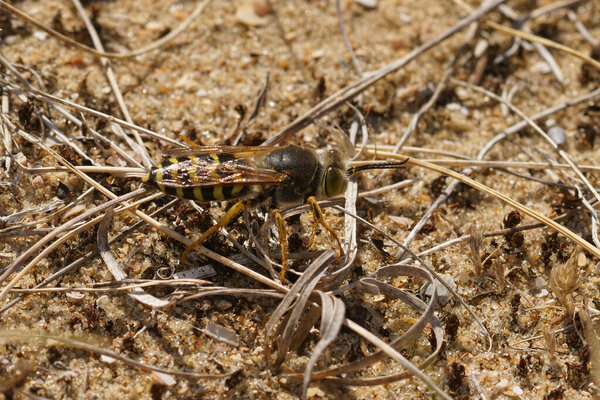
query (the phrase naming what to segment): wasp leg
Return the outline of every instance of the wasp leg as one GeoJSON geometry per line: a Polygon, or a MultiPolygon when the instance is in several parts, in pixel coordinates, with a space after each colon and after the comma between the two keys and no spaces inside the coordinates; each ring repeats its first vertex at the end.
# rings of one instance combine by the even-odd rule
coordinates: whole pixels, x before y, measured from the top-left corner
{"type": "Polygon", "coordinates": [[[185,142],[188,146],[193,147],[200,147],[198,144],[193,142],[188,138],[182,135],[178,135],[179,139],[185,142]]]}
{"type": "Polygon", "coordinates": [[[317,224],[319,224],[330,233],[330,234],[336,241],[339,252],[336,256],[336,262],[339,263],[344,253],[341,243],[337,234],[326,222],[324,218],[323,212],[314,196],[310,196],[306,201],[313,207],[313,214],[315,219],[315,223],[309,244],[309,248],[314,238],[316,231],[317,224]]]}
{"type": "Polygon", "coordinates": [[[286,227],[287,225],[279,210],[275,208],[272,212],[275,219],[275,223],[278,231],[279,237],[282,256],[282,260],[281,261],[282,267],[280,275],[280,281],[282,284],[285,282],[285,278],[287,270],[288,258],[288,244],[286,227]]]}
{"type": "Polygon", "coordinates": [[[240,201],[235,203],[217,223],[204,232],[201,236],[185,249],[180,259],[180,264],[184,263],[188,256],[195,248],[199,246],[211,235],[217,230],[229,224],[229,222],[245,208],[247,202],[240,201]]]}

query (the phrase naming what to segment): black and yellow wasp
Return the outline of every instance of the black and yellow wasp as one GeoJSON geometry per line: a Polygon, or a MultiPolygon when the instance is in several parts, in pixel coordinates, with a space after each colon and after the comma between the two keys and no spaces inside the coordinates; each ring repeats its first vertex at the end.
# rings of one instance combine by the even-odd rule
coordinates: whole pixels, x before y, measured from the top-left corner
{"type": "MultiPolygon", "coordinates": [[[[333,148],[321,149],[312,149],[291,145],[282,147],[244,146],[195,146],[170,152],[170,156],[154,167],[142,178],[143,182],[153,186],[167,194],[198,202],[239,200],[218,223],[207,230],[204,234],[185,250],[181,258],[182,263],[193,248],[201,244],[216,230],[228,224],[245,206],[248,200],[262,202],[270,199],[273,206],[281,208],[307,203],[312,205],[316,221],[329,231],[336,241],[339,250],[338,259],[343,255],[341,244],[335,232],[325,221],[317,201],[338,196],[345,192],[349,175],[364,169],[397,168],[404,162],[364,165],[357,167],[348,167],[349,156],[343,152],[333,148]]],[[[287,261],[287,237],[284,220],[277,208],[273,212],[281,243],[282,257],[281,282],[285,280],[287,261]]]]}

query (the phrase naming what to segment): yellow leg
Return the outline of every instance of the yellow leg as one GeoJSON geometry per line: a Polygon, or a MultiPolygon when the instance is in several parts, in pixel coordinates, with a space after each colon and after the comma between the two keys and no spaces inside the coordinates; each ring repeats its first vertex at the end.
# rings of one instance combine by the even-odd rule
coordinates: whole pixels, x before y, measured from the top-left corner
{"type": "Polygon", "coordinates": [[[200,147],[199,145],[193,142],[189,139],[186,137],[182,135],[179,135],[179,139],[184,141],[188,146],[193,147],[200,147]]]}
{"type": "Polygon", "coordinates": [[[313,225],[311,235],[310,235],[308,243],[306,247],[309,248],[311,248],[313,243],[316,236],[317,231],[318,227],[319,224],[315,213],[313,212],[314,217],[315,215],[315,222],[313,225]]]}
{"type": "Polygon", "coordinates": [[[230,221],[243,210],[246,205],[244,201],[239,201],[232,206],[227,212],[218,222],[218,223],[212,226],[206,231],[196,240],[190,245],[186,248],[182,255],[180,259],[180,264],[184,263],[188,256],[196,247],[201,245],[205,240],[217,230],[229,224],[230,221]]]}
{"type": "Polygon", "coordinates": [[[313,207],[313,213],[315,220],[315,225],[313,228],[308,248],[312,243],[316,232],[316,228],[317,224],[319,224],[330,233],[330,234],[336,241],[339,252],[340,253],[336,253],[336,261],[338,264],[341,260],[341,258],[344,254],[342,246],[338,236],[334,230],[326,223],[323,213],[315,197],[311,196],[306,200],[313,207]]]}
{"type": "Polygon", "coordinates": [[[286,227],[286,223],[279,210],[275,208],[272,212],[275,219],[275,223],[278,231],[279,237],[282,256],[282,262],[281,260],[282,267],[280,275],[280,281],[282,284],[285,282],[285,278],[287,270],[288,256],[288,244],[286,227]]]}

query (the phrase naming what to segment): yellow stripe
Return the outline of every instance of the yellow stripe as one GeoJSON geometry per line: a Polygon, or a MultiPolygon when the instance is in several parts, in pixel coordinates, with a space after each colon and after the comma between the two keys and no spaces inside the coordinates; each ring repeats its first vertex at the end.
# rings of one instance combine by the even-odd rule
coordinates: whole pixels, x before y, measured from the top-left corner
{"type": "Polygon", "coordinates": [[[160,191],[165,192],[165,188],[163,184],[162,185],[163,177],[162,168],[160,167],[160,163],[156,172],[156,176],[155,180],[158,188],[160,191]]]}
{"type": "Polygon", "coordinates": [[[233,198],[234,197],[237,196],[242,190],[244,187],[245,186],[238,185],[237,186],[233,186],[231,194],[233,198]]]}
{"type": "Polygon", "coordinates": [[[176,187],[176,193],[177,197],[182,198],[184,198],[183,188],[181,187],[176,187]]]}
{"type": "Polygon", "coordinates": [[[197,179],[196,169],[193,167],[195,166],[197,161],[197,157],[193,156],[189,156],[190,160],[189,176],[191,185],[195,185],[194,186],[198,184],[197,179]]]}
{"type": "Polygon", "coordinates": [[[203,194],[202,196],[202,191],[200,187],[195,187],[194,190],[194,195],[195,199],[201,202],[204,201],[203,194]]]}
{"type": "Polygon", "coordinates": [[[169,161],[172,163],[170,164],[174,164],[174,165],[179,163],[178,159],[174,157],[170,158],[169,157],[169,161]]]}
{"type": "MultiPolygon", "coordinates": [[[[210,154],[211,158],[214,160],[214,164],[211,167],[210,174],[211,178],[215,180],[215,182],[219,181],[220,180],[220,176],[219,175],[216,171],[216,169],[220,163],[218,155],[214,154],[210,154]]],[[[224,196],[222,192],[222,187],[216,186],[213,190],[213,196],[215,200],[224,200],[224,196]]]]}
{"type": "Polygon", "coordinates": [[[142,182],[146,183],[147,182],[150,180],[150,172],[149,172],[143,177],[142,178],[142,182]]]}
{"type": "Polygon", "coordinates": [[[235,152],[237,153],[233,153],[234,158],[249,158],[251,157],[256,153],[252,152],[235,152]]]}
{"type": "Polygon", "coordinates": [[[223,194],[222,187],[220,186],[216,186],[218,187],[214,187],[213,191],[213,195],[215,199],[221,201],[225,199],[224,195],[223,194]]]}

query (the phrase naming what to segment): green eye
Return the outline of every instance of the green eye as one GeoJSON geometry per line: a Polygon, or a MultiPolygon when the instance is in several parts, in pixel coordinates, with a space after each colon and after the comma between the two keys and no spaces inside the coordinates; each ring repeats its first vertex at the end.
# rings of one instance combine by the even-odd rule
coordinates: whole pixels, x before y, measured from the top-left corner
{"type": "Polygon", "coordinates": [[[325,173],[325,177],[323,183],[323,191],[326,197],[332,197],[336,196],[340,194],[344,191],[346,184],[346,180],[344,174],[340,169],[329,167],[325,173]]]}

